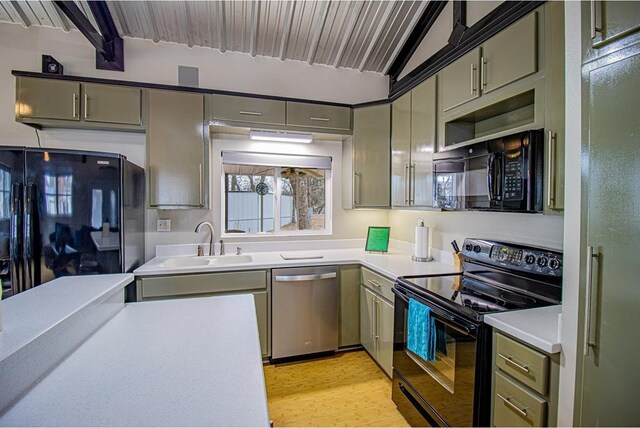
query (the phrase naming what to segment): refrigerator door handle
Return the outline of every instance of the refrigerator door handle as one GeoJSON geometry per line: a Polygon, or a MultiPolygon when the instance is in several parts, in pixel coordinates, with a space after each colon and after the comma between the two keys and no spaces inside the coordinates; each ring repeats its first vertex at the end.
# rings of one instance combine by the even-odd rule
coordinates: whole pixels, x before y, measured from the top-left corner
{"type": "Polygon", "coordinates": [[[36,187],[35,183],[30,182],[26,185],[25,206],[25,223],[24,228],[25,232],[24,251],[24,257],[25,273],[24,277],[25,283],[25,289],[29,289],[35,286],[34,282],[33,247],[34,205],[34,192],[36,187]]]}
{"type": "Polygon", "coordinates": [[[22,261],[22,229],[23,207],[22,203],[23,199],[23,183],[18,181],[14,181],[11,186],[11,203],[10,207],[11,211],[10,228],[10,266],[11,276],[12,296],[24,290],[21,259],[22,261]]]}

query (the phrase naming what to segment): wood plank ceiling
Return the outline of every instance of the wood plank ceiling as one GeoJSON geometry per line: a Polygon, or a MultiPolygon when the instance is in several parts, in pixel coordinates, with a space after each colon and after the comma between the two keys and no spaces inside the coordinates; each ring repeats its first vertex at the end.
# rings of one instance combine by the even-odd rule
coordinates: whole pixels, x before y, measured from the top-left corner
{"type": "MultiPolygon", "coordinates": [[[[386,73],[426,6],[427,1],[294,1],[106,1],[121,36],[213,48],[223,52],[230,51],[289,60],[305,61],[310,64],[320,64],[380,73],[386,73]]],[[[18,23],[28,28],[32,25],[54,27],[68,31],[74,27],[51,1],[1,1],[0,3],[0,22],[18,23]]],[[[76,2],[95,25],[94,19],[85,0],[76,2]]]]}

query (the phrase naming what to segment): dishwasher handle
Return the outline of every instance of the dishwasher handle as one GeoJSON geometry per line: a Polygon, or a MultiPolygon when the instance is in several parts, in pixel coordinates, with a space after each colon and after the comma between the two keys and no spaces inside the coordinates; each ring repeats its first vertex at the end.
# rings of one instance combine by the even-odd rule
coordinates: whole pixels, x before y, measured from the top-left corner
{"type": "Polygon", "coordinates": [[[328,273],[317,274],[303,275],[291,275],[275,276],[275,280],[279,282],[298,282],[303,281],[322,280],[336,278],[338,273],[334,272],[330,272],[328,273]]]}

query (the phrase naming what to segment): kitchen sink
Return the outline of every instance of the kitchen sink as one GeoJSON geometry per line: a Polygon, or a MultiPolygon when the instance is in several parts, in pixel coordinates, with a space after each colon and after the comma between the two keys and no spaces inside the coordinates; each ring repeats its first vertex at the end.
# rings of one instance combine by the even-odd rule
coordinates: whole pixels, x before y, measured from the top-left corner
{"type": "Polygon", "coordinates": [[[177,257],[169,258],[160,263],[159,267],[173,268],[178,267],[216,266],[225,265],[248,263],[252,262],[252,257],[249,255],[229,255],[227,256],[208,256],[190,257],[177,257]]]}

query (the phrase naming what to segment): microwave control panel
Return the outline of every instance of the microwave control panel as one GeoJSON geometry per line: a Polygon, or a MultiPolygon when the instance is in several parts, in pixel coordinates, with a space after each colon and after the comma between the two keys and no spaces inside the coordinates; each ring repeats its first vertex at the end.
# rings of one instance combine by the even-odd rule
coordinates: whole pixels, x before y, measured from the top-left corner
{"type": "Polygon", "coordinates": [[[522,150],[515,152],[507,152],[504,156],[504,183],[503,200],[508,201],[518,201],[523,199],[523,189],[524,185],[523,172],[523,155],[522,150]]]}
{"type": "Polygon", "coordinates": [[[478,261],[489,264],[541,275],[558,277],[562,276],[562,253],[539,248],[521,246],[521,245],[474,239],[465,239],[463,246],[462,253],[465,258],[478,261]]]}

